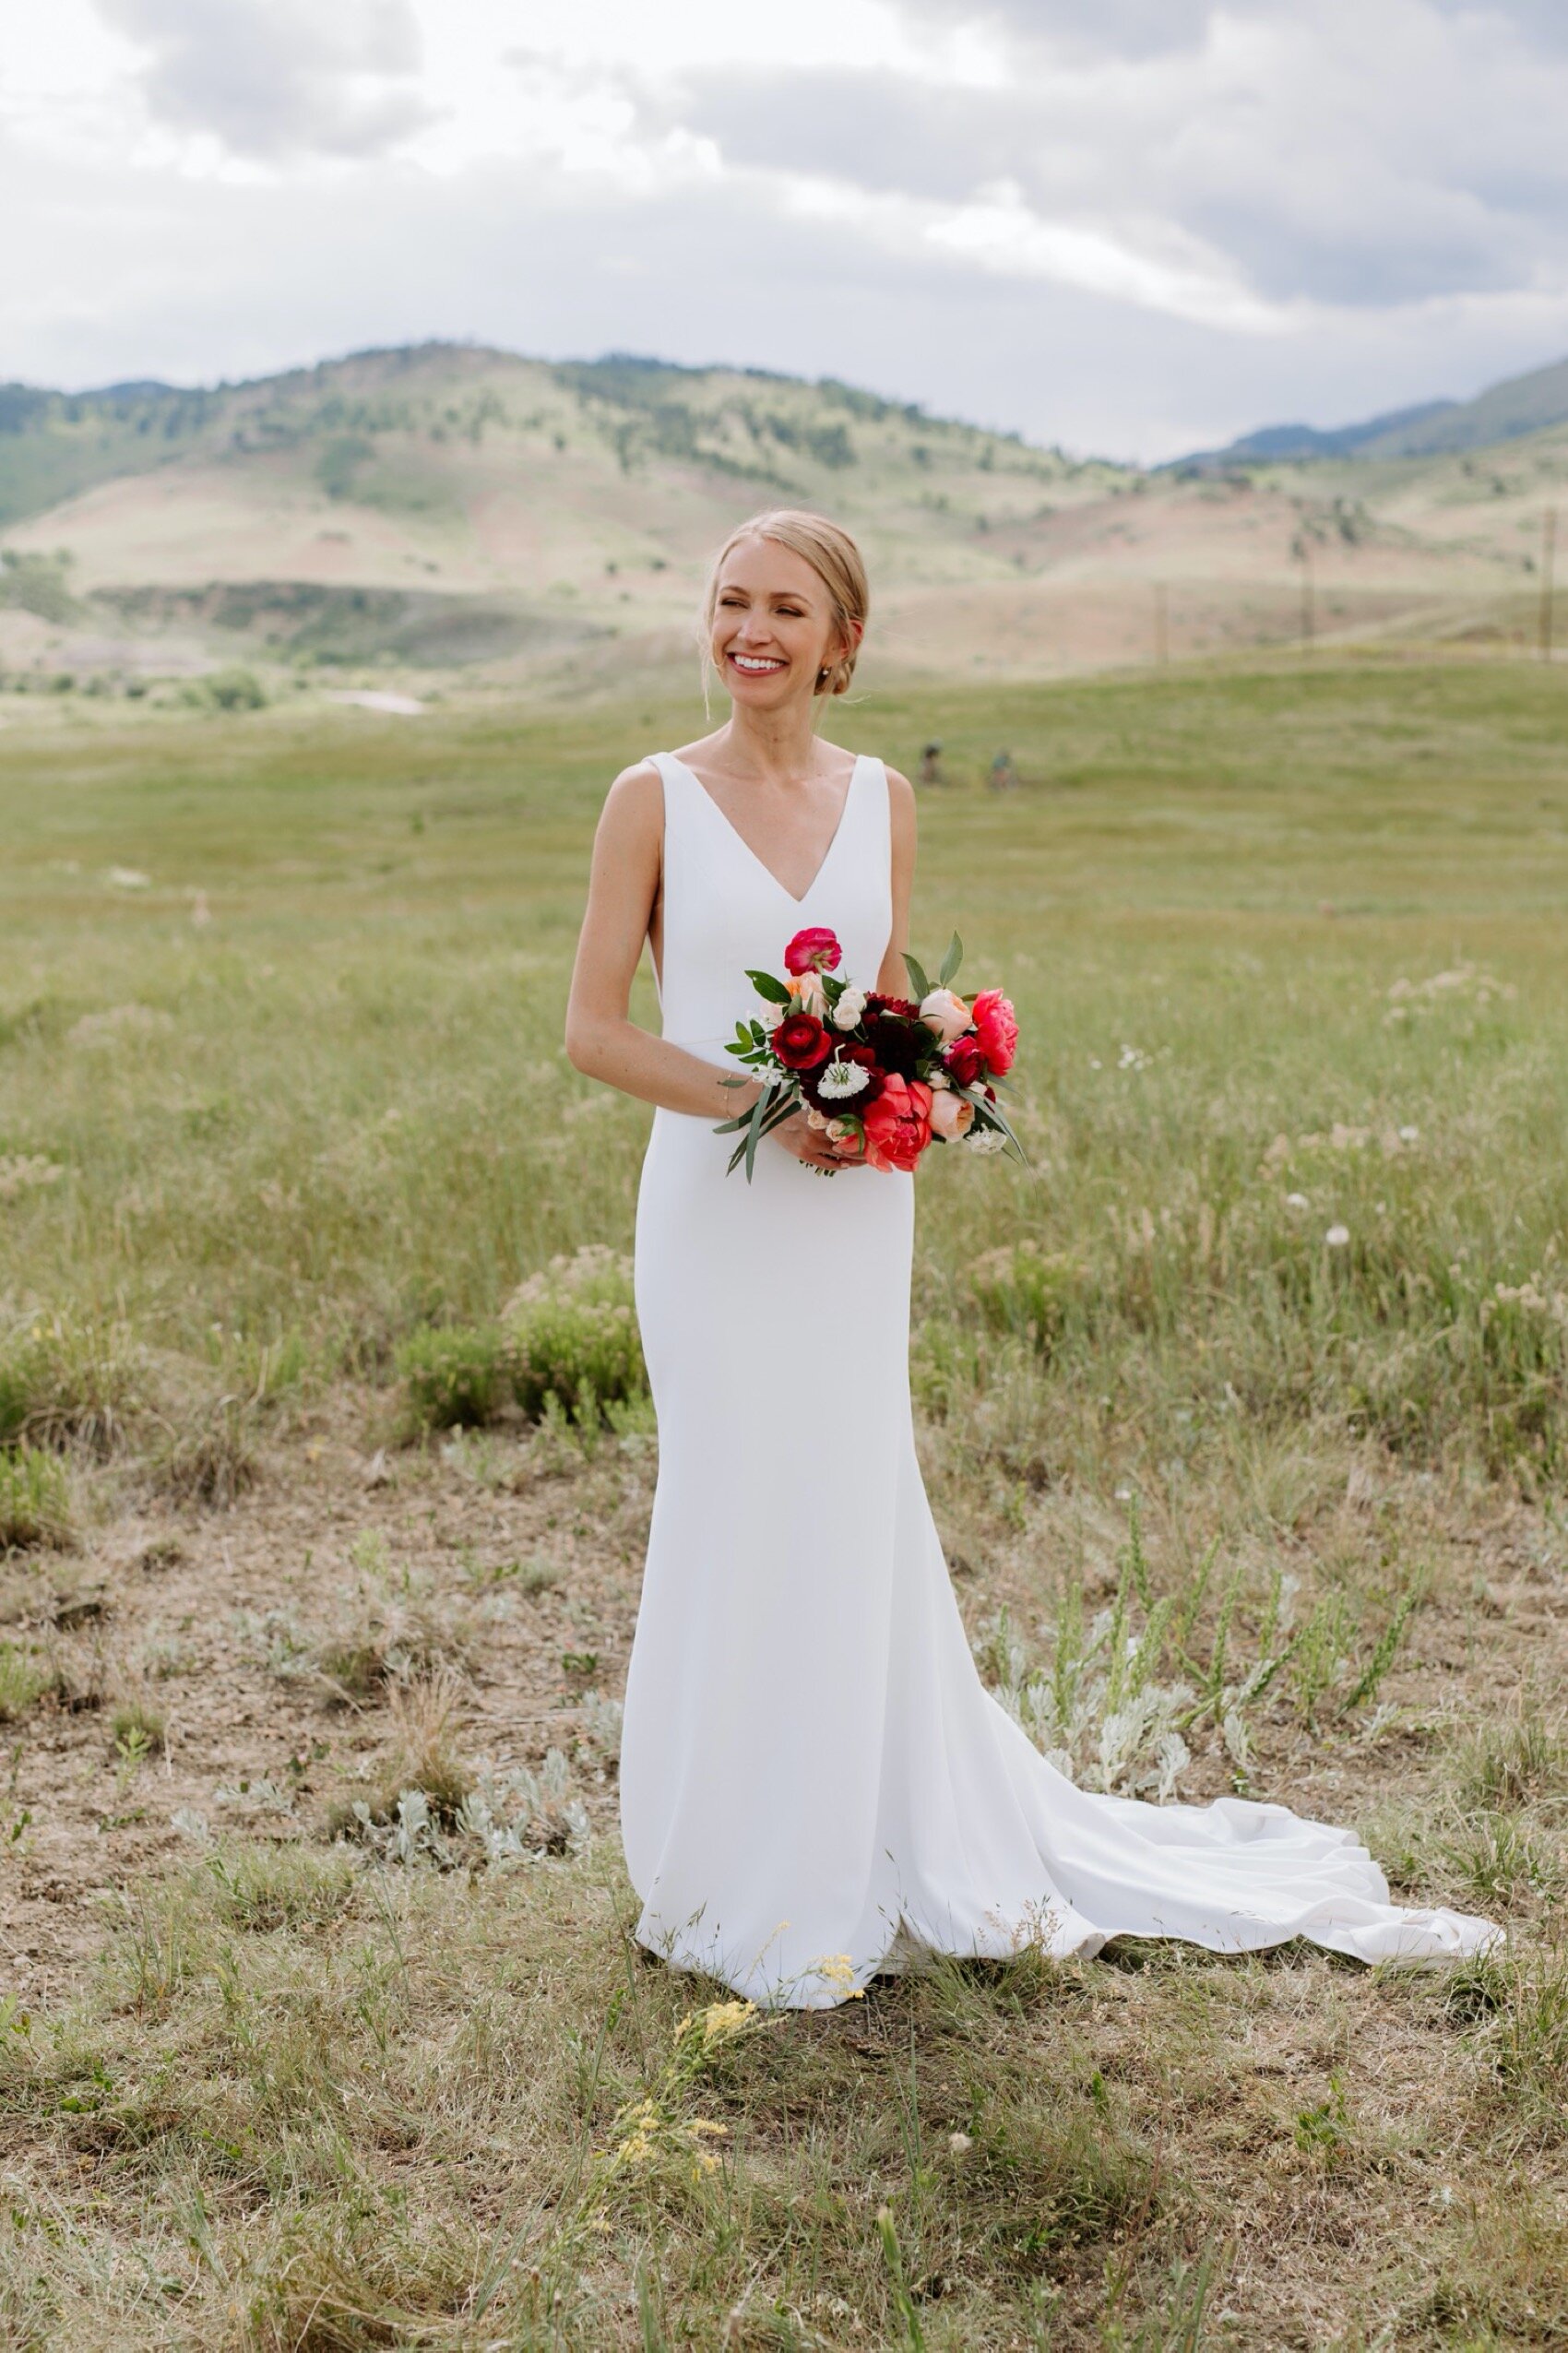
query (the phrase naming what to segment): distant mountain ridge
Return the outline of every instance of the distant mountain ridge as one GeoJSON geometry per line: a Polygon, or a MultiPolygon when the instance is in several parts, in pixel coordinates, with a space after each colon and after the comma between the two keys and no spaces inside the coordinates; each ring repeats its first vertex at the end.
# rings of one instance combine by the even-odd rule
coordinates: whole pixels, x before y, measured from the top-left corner
{"type": "Polygon", "coordinates": [[[220,463],[320,442],[327,485],[339,495],[370,455],[369,443],[392,433],[457,434],[477,442],[512,412],[580,418],[625,469],[650,459],[750,477],[779,497],[805,490],[801,473],[854,468],[866,434],[894,434],[912,471],[930,462],[938,447],[980,467],[1070,469],[1061,453],[1038,450],[1018,436],[934,416],[917,404],[892,401],[829,377],[813,381],[757,368],[694,367],[615,351],[595,360],[548,363],[474,345],[435,342],[366,351],[255,379],[189,387],[136,379],[77,393],[0,381],[0,530],[105,483],[201,458],[220,463]]]}
{"type": "Polygon", "coordinates": [[[1468,401],[1434,400],[1325,431],[1302,423],[1274,424],[1241,436],[1223,448],[1194,453],[1174,464],[1207,470],[1245,464],[1343,458],[1380,459],[1454,454],[1509,441],[1568,421],[1568,359],[1502,382],[1468,401]]]}
{"type": "Polygon", "coordinates": [[[843,384],[747,368],[692,368],[624,352],[565,363],[434,341],[350,355],[244,383],[182,387],[133,379],[80,394],[0,384],[0,684],[184,679],[242,660],[292,695],[315,674],[457,671],[547,693],[613,685],[684,665],[711,553],[747,513],[783,503],[831,512],[860,538],[876,583],[876,637],[867,674],[909,669],[963,677],[1039,676],[1340,634],[1350,639],[1421,627],[1510,635],[1534,620],[1545,514],[1568,477],[1568,362],[1463,403],[1434,402],[1323,434],[1297,426],[1250,436],[1251,458],[1150,470],[1065,455],[843,384]],[[1490,434],[1491,448],[1363,464],[1366,454],[1490,434]]]}

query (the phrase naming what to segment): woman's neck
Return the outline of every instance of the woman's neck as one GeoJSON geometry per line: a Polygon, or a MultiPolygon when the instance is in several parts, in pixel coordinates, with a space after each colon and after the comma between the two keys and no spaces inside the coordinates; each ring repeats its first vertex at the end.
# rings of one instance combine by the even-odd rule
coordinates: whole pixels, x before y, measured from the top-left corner
{"type": "Polygon", "coordinates": [[[726,763],[741,773],[769,783],[793,784],[814,774],[817,765],[819,743],[814,728],[812,707],[791,707],[771,713],[756,713],[734,707],[720,734],[726,763]]]}

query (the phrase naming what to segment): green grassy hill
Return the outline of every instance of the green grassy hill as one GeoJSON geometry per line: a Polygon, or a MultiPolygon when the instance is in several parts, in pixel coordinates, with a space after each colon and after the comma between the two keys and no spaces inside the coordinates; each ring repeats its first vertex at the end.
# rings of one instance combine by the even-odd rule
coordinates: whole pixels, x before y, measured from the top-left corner
{"type": "Polygon", "coordinates": [[[437,344],[375,351],[211,391],[131,383],[80,396],[0,386],[0,675],[30,682],[190,674],[238,660],[272,671],[465,672],[507,688],[545,681],[620,685],[689,657],[692,616],[713,546],[749,511],[784,502],[839,514],[865,544],[876,593],[870,662],[968,679],[1037,676],[1277,644],[1301,632],[1303,571],[1313,570],[1313,632],[1329,637],[1526,632],[1542,507],[1568,488],[1568,426],[1461,456],[1350,456],[1304,464],[1263,458],[1220,469],[1146,473],[936,417],[838,383],[624,357],[555,365],[481,348],[437,344]]]}

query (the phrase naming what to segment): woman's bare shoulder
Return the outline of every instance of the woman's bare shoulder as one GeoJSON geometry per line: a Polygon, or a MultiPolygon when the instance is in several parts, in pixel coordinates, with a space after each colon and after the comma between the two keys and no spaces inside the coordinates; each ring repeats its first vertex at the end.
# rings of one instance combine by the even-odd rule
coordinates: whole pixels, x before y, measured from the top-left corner
{"type": "Polygon", "coordinates": [[[916,820],[916,796],[909,779],[901,772],[885,763],[885,770],[888,783],[890,809],[895,824],[913,829],[916,820]]]}
{"type": "Polygon", "coordinates": [[[605,815],[620,823],[632,823],[662,817],[663,778],[652,757],[629,765],[615,777],[608,791],[604,806],[605,815]]]}

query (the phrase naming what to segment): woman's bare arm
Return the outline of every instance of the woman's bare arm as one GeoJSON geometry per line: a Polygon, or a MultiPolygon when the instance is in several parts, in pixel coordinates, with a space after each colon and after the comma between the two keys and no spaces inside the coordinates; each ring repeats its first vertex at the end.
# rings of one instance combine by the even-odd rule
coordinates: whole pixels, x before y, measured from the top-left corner
{"type": "Polygon", "coordinates": [[[566,1055],[577,1071],[641,1099],[670,1110],[719,1121],[750,1108],[759,1089],[749,1077],[742,1087],[724,1086],[728,1073],[641,1028],[629,1018],[630,992],[659,892],[663,826],[662,779],[651,766],[644,763],[619,775],[607,798],[595,838],[588,903],[574,969],[565,1034],[566,1055]]]}
{"type": "Polygon", "coordinates": [[[907,996],[910,981],[902,957],[909,943],[909,912],[917,850],[917,814],[913,789],[902,773],[888,769],[892,877],[892,924],[887,946],[875,985],[884,995],[907,996]]]}

